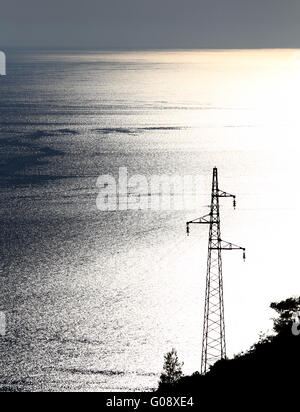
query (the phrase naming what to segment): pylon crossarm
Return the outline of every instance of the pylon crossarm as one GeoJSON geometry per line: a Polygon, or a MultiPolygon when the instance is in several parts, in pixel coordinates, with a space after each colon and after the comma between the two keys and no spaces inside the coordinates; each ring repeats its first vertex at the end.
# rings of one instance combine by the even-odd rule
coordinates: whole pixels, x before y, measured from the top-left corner
{"type": "Polygon", "coordinates": [[[217,194],[219,198],[220,197],[229,197],[236,198],[236,196],[232,194],[225,192],[221,190],[218,190],[217,194]]]}
{"type": "Polygon", "coordinates": [[[221,249],[228,250],[245,250],[245,248],[234,244],[233,243],[221,240],[221,249]]]}
{"type": "Polygon", "coordinates": [[[193,220],[186,223],[187,229],[187,234],[189,235],[190,230],[189,225],[192,224],[210,224],[211,222],[211,214],[208,214],[204,216],[193,220]]]}
{"type": "Polygon", "coordinates": [[[232,194],[219,190],[217,192],[217,197],[232,198],[233,198],[233,206],[235,210],[236,207],[236,196],[232,194]]]}
{"type": "Polygon", "coordinates": [[[201,217],[188,222],[186,223],[189,224],[209,224],[210,222],[211,215],[210,214],[206,214],[208,215],[205,215],[201,217]]]}
{"type": "Polygon", "coordinates": [[[245,261],[246,257],[246,250],[245,248],[234,244],[226,241],[220,240],[219,245],[218,247],[214,247],[211,249],[229,250],[242,250],[243,252],[243,258],[245,261]]]}

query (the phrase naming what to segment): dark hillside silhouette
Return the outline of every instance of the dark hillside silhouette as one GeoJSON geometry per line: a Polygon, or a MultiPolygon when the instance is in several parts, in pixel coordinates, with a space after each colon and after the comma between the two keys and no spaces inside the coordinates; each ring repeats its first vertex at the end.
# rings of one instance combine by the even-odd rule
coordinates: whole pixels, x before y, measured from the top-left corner
{"type": "Polygon", "coordinates": [[[263,337],[246,352],[238,355],[231,359],[222,360],[216,363],[204,377],[197,372],[191,376],[182,377],[176,384],[171,386],[160,381],[158,392],[194,393],[202,397],[206,404],[210,399],[221,403],[225,400],[236,400],[237,395],[246,396],[247,402],[253,402],[259,394],[271,403],[275,403],[280,400],[292,401],[299,397],[300,357],[300,332],[299,319],[294,317],[300,310],[300,297],[298,298],[291,298],[281,302],[271,304],[271,308],[275,310],[279,316],[274,319],[274,335],[263,337]]]}

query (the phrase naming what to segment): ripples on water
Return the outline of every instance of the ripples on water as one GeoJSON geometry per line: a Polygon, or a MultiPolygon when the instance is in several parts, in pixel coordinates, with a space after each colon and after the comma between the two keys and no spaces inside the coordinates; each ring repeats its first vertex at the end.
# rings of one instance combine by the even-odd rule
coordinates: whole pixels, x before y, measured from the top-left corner
{"type": "Polygon", "coordinates": [[[292,150],[300,124],[283,110],[285,96],[270,110],[273,96],[283,92],[288,75],[292,51],[88,53],[7,52],[8,76],[0,78],[1,131],[0,184],[1,299],[0,308],[7,316],[7,335],[1,339],[1,387],[10,390],[148,390],[156,386],[165,352],[175,345],[184,361],[187,374],[199,368],[202,309],[206,255],[206,230],[196,230],[188,240],[185,236],[185,221],[206,213],[212,167],[219,166],[222,189],[238,194],[241,206],[234,215],[226,202],[222,210],[225,239],[246,245],[250,250],[250,260],[244,267],[237,256],[225,258],[225,294],[228,344],[232,354],[253,343],[259,331],[268,326],[269,313],[265,310],[271,300],[295,293],[296,278],[292,251],[279,244],[275,239],[291,239],[291,230],[282,222],[295,211],[283,200],[290,189],[288,177],[294,170],[292,150]],[[203,201],[194,211],[144,212],[128,211],[103,213],[96,210],[96,178],[102,174],[117,174],[120,166],[126,166],[131,174],[199,174],[207,178],[208,186],[203,188],[203,201]],[[270,253],[279,257],[271,263],[266,257],[270,253]],[[285,262],[287,254],[291,257],[288,269],[285,262]],[[256,309],[251,306],[256,295],[256,309]]]}

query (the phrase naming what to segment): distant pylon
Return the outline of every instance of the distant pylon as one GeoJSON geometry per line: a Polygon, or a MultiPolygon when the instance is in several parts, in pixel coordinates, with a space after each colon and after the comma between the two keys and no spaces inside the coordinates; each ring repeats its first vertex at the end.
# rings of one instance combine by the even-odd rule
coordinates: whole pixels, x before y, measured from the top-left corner
{"type": "Polygon", "coordinates": [[[224,313],[223,281],[222,268],[222,250],[243,250],[243,257],[245,261],[245,248],[233,244],[225,241],[221,240],[219,203],[219,198],[224,197],[232,197],[234,209],[236,206],[236,196],[219,190],[218,185],[218,172],[216,166],[213,170],[212,190],[211,199],[210,213],[200,218],[187,222],[187,234],[189,235],[189,224],[209,224],[209,237],[206,284],[203,333],[201,368],[201,373],[205,374],[216,361],[226,358],[225,322],[224,313]]]}

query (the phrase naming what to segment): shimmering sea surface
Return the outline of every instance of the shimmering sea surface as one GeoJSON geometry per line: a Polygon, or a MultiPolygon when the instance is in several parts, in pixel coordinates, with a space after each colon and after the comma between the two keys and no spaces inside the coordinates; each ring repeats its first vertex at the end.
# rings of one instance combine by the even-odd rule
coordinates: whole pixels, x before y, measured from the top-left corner
{"type": "Polygon", "coordinates": [[[299,161],[299,50],[98,52],[7,50],[7,76],[0,78],[0,244],[1,248],[0,277],[1,286],[0,309],[6,316],[6,335],[0,338],[0,389],[26,391],[123,391],[150,390],[156,387],[162,367],[164,354],[174,346],[185,363],[184,372],[190,373],[200,369],[201,336],[208,228],[195,226],[189,239],[185,234],[185,221],[207,214],[212,168],[218,166],[220,189],[237,194],[238,208],[233,212],[231,200],[222,201],[222,239],[248,247],[245,265],[239,252],[224,252],[225,302],[228,356],[246,349],[255,342],[260,332],[271,328],[269,302],[300,294],[298,261],[299,161]],[[98,176],[108,174],[118,177],[118,167],[127,167],[129,175],[201,175],[203,179],[203,199],[193,210],[173,211],[98,211],[96,205],[98,176]]]}

